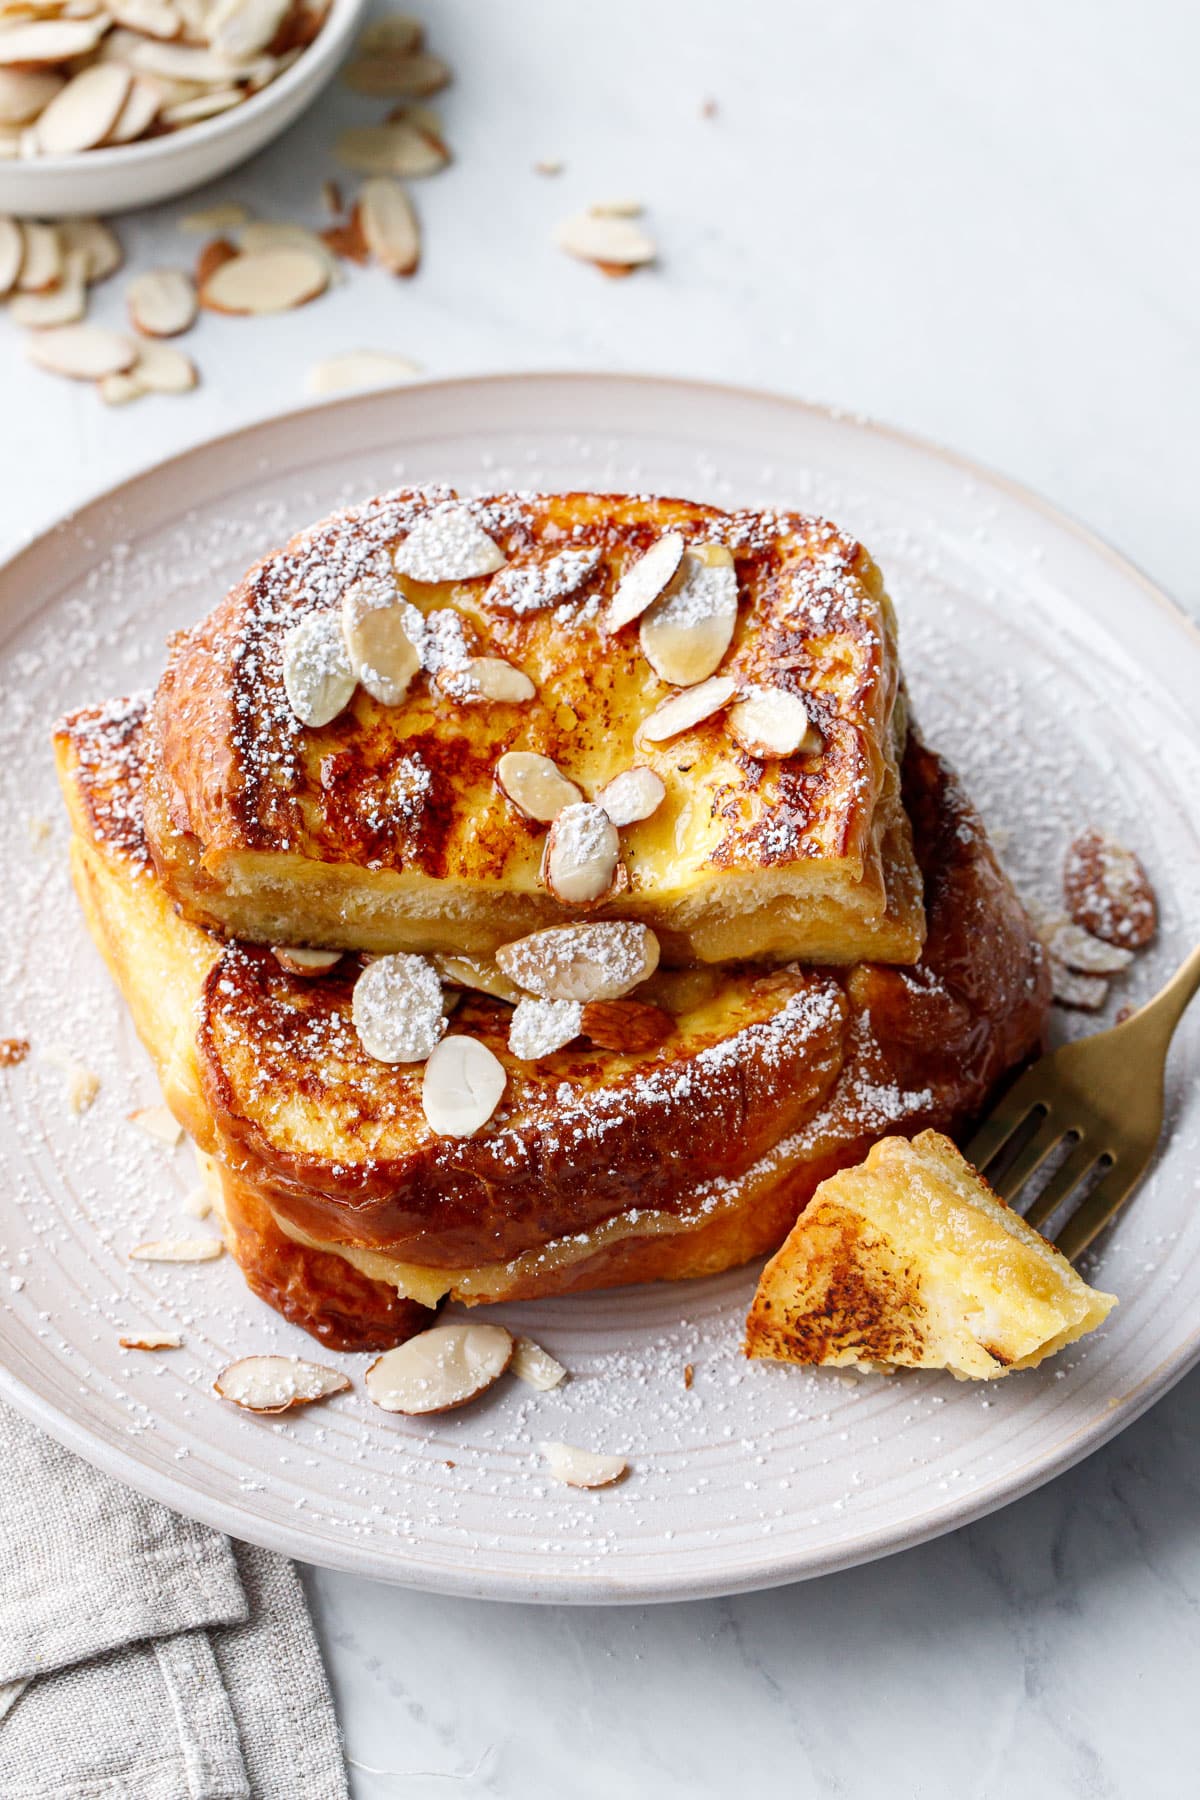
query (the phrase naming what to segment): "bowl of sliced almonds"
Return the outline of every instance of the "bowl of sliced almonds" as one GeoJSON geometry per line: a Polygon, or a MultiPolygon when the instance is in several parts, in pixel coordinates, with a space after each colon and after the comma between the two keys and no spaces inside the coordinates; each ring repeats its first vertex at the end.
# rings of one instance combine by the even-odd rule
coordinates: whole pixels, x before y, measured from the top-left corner
{"type": "Polygon", "coordinates": [[[27,217],[112,212],[156,202],[202,185],[251,156],[286,128],[332,77],[365,10],[365,0],[0,0],[0,211],[27,217]]]}

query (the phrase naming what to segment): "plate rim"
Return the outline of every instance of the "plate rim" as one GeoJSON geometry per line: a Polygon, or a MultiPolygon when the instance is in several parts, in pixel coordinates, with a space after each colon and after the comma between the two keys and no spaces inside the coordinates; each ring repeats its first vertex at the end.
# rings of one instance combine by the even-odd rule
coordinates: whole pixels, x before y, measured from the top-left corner
{"type": "MultiPolygon", "coordinates": [[[[1199,1326],[1131,1390],[1083,1423],[1047,1458],[1034,1457],[973,1492],[929,1509],[907,1524],[881,1526],[799,1559],[794,1551],[766,1559],[740,1574],[640,1576],[631,1582],[606,1574],[532,1576],[491,1570],[481,1583],[467,1560],[460,1575],[428,1570],[398,1554],[348,1538],[342,1556],[324,1539],[317,1543],[286,1521],[265,1521],[231,1494],[213,1498],[142,1462],[130,1451],[86,1431],[0,1362],[0,1395],[30,1421],[104,1473],[155,1501],[222,1532],[316,1566],[363,1575],[395,1585],[457,1597],[548,1604],[642,1604],[709,1598],[763,1590],[864,1564],[934,1539],[1000,1509],[1066,1472],[1138,1419],[1200,1360],[1199,1326]]],[[[436,377],[270,412],[149,463],[64,510],[0,563],[0,613],[21,583],[22,570],[64,529],[86,529],[93,516],[126,502],[149,478],[169,472],[178,474],[219,447],[245,443],[275,425],[316,421],[334,409],[349,412],[397,393],[571,384],[580,388],[629,384],[728,401],[779,406],[837,426],[848,426],[949,467],[1037,512],[1137,586],[1185,635],[1193,652],[1200,650],[1200,625],[1180,602],[1093,528],[1015,479],[934,440],[857,412],[768,388],[647,372],[542,369],[436,377]]]]}

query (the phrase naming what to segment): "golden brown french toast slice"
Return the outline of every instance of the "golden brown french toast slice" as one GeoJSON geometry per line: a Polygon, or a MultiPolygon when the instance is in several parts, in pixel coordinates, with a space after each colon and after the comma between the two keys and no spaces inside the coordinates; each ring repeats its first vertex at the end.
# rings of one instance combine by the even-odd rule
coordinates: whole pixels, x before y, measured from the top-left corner
{"type": "Polygon", "coordinates": [[[304,943],[370,951],[487,952],[530,931],[580,915],[642,920],[658,934],[665,962],[917,960],[924,935],[921,883],[899,790],[898,751],[905,733],[893,612],[878,570],[862,547],[826,521],[797,514],[728,512],[684,501],[574,493],[459,501],[445,490],[396,492],[326,520],[256,566],[202,624],[176,638],[153,704],[147,754],[146,830],[159,876],[190,917],[245,941],[304,943]],[[585,889],[565,878],[550,852],[545,783],[528,806],[530,758],[569,811],[552,829],[572,855],[608,843],[601,875],[585,889]],[[608,785],[634,768],[659,796],[650,815],[629,819],[608,785]],[[391,675],[367,661],[344,662],[347,631],[364,658],[367,628],[391,675]],[[642,559],[661,577],[675,559],[658,597],[633,614],[653,585],[642,559]],[[704,716],[688,722],[659,712],[672,698],[704,716]],[[596,818],[603,799],[620,824],[596,818]]]}

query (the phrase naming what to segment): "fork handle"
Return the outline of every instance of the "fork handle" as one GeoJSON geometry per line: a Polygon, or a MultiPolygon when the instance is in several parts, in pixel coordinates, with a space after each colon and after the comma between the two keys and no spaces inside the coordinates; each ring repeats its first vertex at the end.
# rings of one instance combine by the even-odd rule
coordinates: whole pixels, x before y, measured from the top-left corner
{"type": "Polygon", "coordinates": [[[1127,1022],[1130,1027],[1139,1023],[1152,1028],[1155,1036],[1160,1037],[1164,1054],[1180,1018],[1200,986],[1200,945],[1197,945],[1167,984],[1127,1022]]]}

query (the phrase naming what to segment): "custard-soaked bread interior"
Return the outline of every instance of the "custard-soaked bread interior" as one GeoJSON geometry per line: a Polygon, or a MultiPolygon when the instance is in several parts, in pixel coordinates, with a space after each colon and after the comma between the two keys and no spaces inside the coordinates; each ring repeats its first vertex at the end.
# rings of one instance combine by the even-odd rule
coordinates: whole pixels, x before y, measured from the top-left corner
{"type": "Polygon", "coordinates": [[[421,1108],[422,1066],[384,1063],[366,1053],[352,1025],[351,993],[362,966],[356,955],[307,980],[260,946],[230,944],[181,916],[150,860],[142,819],[143,708],[131,702],[78,712],[56,735],[56,754],[73,826],[72,866],[87,920],[159,1069],[169,1105],[211,1160],[228,1242],[256,1292],[330,1344],[373,1346],[407,1336],[446,1293],[471,1303],[718,1272],[776,1248],[823,1177],[861,1158],[881,1131],[964,1127],[1005,1072],[1037,1047],[1048,1001],[1048,975],[1039,945],[958,784],[942,762],[910,738],[902,775],[930,916],[926,948],[917,967],[658,969],[631,992],[629,1002],[667,1015],[667,1032],[637,1039],[641,1048],[605,1048],[583,1035],[542,1058],[516,1058],[506,1043],[512,1006],[474,989],[460,995],[452,1031],[487,1044],[508,1077],[502,1105],[474,1136],[452,1139],[433,1131],[421,1108]]]}
{"type": "Polygon", "coordinates": [[[1115,1297],[1090,1288],[1065,1257],[997,1196],[946,1136],[928,1129],[913,1140],[891,1135],[875,1144],[863,1162],[825,1179],[783,1246],[763,1272],[747,1322],[746,1346],[749,1356],[810,1364],[899,1366],[950,1370],[961,1378],[990,1379],[1033,1366],[1097,1327],[1116,1303],[1115,1297]]]}
{"type": "Polygon", "coordinates": [[[578,494],[457,501],[447,489],[398,492],[327,520],[257,565],[200,626],[177,637],[154,700],[147,749],[146,831],[159,877],[190,918],[247,942],[309,944],[377,952],[487,953],[527,932],[580,915],[642,920],[657,932],[667,964],[767,960],[916,962],[925,932],[920,880],[898,782],[905,727],[894,618],[879,571],[861,546],[824,520],[791,513],[728,512],[684,501],[578,494]],[[595,812],[611,782],[633,768],[661,795],[649,814],[630,818],[610,795],[615,827],[595,812]],[[569,819],[538,810],[545,783],[572,802],[569,819]]]}

